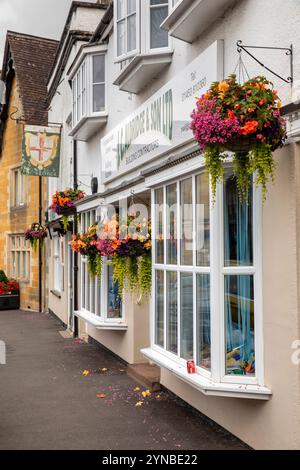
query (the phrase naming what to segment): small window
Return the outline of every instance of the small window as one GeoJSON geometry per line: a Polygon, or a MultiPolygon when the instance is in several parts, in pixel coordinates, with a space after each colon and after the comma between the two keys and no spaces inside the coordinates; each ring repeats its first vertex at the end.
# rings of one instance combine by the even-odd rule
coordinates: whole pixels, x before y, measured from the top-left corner
{"type": "Polygon", "coordinates": [[[12,170],[11,187],[12,192],[11,195],[11,206],[14,208],[18,208],[23,207],[25,206],[26,186],[26,177],[21,173],[21,169],[17,167],[17,169],[12,170]]]}
{"type": "Polygon", "coordinates": [[[11,267],[11,276],[16,279],[20,281],[28,281],[30,278],[30,246],[28,241],[26,241],[23,235],[10,235],[10,251],[11,261],[8,263],[11,267]]]}

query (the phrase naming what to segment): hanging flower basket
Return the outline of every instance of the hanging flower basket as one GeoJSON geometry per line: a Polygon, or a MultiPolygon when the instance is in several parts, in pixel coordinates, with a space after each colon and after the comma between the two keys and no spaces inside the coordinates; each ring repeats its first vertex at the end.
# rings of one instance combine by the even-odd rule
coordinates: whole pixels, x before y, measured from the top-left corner
{"type": "Polygon", "coordinates": [[[237,83],[235,75],[231,75],[225,81],[213,83],[208,91],[197,100],[196,108],[191,115],[191,128],[200,147],[204,153],[206,165],[211,177],[213,200],[215,196],[217,183],[222,179],[224,172],[223,164],[227,156],[228,151],[233,152],[233,172],[236,177],[240,201],[247,201],[249,193],[249,182],[252,175],[255,184],[262,186],[263,196],[266,197],[267,183],[274,180],[275,165],[272,152],[283,145],[286,137],[285,123],[279,112],[281,104],[271,82],[262,76],[253,78],[241,85],[237,83]]]}
{"type": "Polygon", "coordinates": [[[61,215],[64,229],[66,232],[68,229],[69,221],[69,217],[76,214],[76,208],[75,203],[84,198],[86,194],[80,190],[71,189],[67,189],[67,190],[55,193],[52,198],[51,210],[58,215],[61,215]]]}
{"type": "Polygon", "coordinates": [[[72,251],[80,254],[87,257],[87,263],[89,273],[93,276],[101,277],[102,271],[102,258],[97,247],[98,238],[97,233],[97,225],[90,227],[86,233],[74,235],[70,244],[72,251]]]}
{"type": "Polygon", "coordinates": [[[151,256],[151,228],[145,219],[141,222],[137,222],[134,216],[129,216],[127,222],[120,226],[117,217],[104,222],[101,226],[98,235],[96,226],[90,227],[87,233],[81,234],[77,234],[70,243],[72,250],[87,257],[90,275],[101,276],[102,268],[102,261],[103,257],[109,259],[114,267],[114,282],[118,287],[118,294],[121,299],[124,291],[135,293],[140,296],[147,296],[151,290],[152,263],[151,256]]]}
{"type": "Polygon", "coordinates": [[[35,223],[30,226],[32,227],[25,231],[24,235],[26,241],[27,239],[34,250],[35,251],[36,251],[38,246],[39,241],[42,248],[44,244],[44,241],[47,237],[48,233],[46,228],[38,223],[35,223]]]}

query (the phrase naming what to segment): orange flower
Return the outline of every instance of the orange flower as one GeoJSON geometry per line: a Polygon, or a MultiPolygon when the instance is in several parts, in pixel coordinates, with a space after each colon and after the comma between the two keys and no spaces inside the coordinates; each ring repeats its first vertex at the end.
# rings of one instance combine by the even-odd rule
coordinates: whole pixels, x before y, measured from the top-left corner
{"type": "Polygon", "coordinates": [[[258,122],[254,120],[248,120],[244,126],[240,128],[240,134],[242,135],[246,135],[251,134],[256,132],[258,127],[258,122]]]}
{"type": "Polygon", "coordinates": [[[259,102],[259,105],[262,106],[266,103],[266,100],[265,99],[261,99],[259,102]]]}
{"type": "Polygon", "coordinates": [[[223,94],[225,94],[228,90],[230,87],[230,85],[225,81],[223,81],[219,83],[218,87],[218,91],[223,94]]]}

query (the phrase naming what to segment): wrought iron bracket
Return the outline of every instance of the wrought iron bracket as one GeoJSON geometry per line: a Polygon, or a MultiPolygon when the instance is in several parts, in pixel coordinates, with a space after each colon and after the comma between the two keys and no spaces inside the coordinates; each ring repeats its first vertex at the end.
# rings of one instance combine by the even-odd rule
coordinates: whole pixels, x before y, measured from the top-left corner
{"type": "Polygon", "coordinates": [[[261,66],[277,77],[283,81],[292,85],[293,81],[293,45],[291,44],[289,48],[278,47],[256,46],[244,45],[240,39],[236,44],[237,46],[237,50],[240,54],[243,50],[245,52],[261,66]],[[290,75],[286,78],[283,77],[269,68],[253,55],[248,49],[257,49],[274,50],[285,51],[285,54],[290,57],[290,75]]]}

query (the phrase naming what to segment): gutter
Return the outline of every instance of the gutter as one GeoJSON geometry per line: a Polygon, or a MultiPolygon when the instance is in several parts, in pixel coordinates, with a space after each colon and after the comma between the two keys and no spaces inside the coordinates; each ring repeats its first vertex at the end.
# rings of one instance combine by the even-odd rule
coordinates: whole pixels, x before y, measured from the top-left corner
{"type": "Polygon", "coordinates": [[[111,21],[113,18],[113,3],[112,0],[108,6],[106,13],[103,16],[94,33],[89,43],[93,43],[101,39],[101,37],[105,30],[109,25],[111,21]]]}

